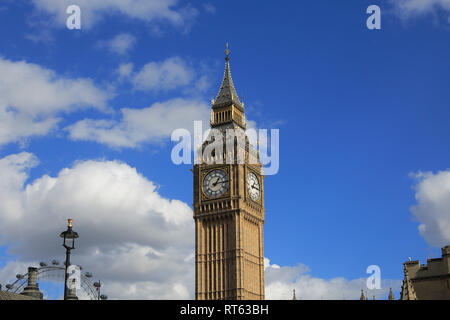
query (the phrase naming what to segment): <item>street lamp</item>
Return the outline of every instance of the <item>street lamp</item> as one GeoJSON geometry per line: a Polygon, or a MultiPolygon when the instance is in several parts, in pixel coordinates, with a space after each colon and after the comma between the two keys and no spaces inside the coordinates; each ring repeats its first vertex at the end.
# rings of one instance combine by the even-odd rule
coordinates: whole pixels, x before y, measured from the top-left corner
{"type": "Polygon", "coordinates": [[[78,232],[73,231],[72,228],[72,219],[68,219],[68,225],[67,230],[62,232],[59,236],[64,239],[63,242],[63,246],[66,250],[65,274],[64,299],[65,300],[75,300],[79,299],[71,292],[68,292],[68,285],[67,283],[69,274],[68,273],[68,269],[70,265],[70,254],[71,250],[75,249],[75,239],[79,237],[77,233],[78,232]]]}

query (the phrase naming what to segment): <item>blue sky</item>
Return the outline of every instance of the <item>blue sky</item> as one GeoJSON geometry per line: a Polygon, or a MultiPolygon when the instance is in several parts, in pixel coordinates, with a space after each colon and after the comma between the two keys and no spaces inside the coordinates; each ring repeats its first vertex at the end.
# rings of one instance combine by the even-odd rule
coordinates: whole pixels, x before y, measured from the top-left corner
{"type": "MultiPolygon", "coordinates": [[[[402,279],[402,263],[409,257],[423,260],[440,256],[440,247],[450,243],[448,228],[450,191],[448,174],[450,157],[450,76],[448,72],[450,65],[450,3],[445,0],[437,1],[435,6],[415,6],[412,1],[290,1],[272,2],[240,1],[214,2],[148,1],[163,4],[152,9],[135,0],[141,10],[124,9],[117,1],[95,2],[78,1],[82,12],[82,30],[68,30],[65,26],[65,4],[55,4],[59,1],[6,1],[0,4],[0,57],[6,71],[34,75],[25,91],[12,74],[2,74],[9,91],[18,93],[0,101],[1,112],[15,111],[12,127],[0,119],[6,138],[0,140],[0,158],[21,154],[27,170],[13,166],[16,171],[26,173],[25,186],[48,176],[56,179],[63,168],[79,170],[117,160],[141,174],[157,188],[153,191],[162,199],[175,199],[192,206],[192,176],[187,165],[176,166],[171,161],[170,128],[208,114],[209,101],[218,91],[223,74],[225,42],[229,42],[231,51],[231,70],[238,94],[244,97],[247,117],[261,128],[280,128],[280,171],[265,180],[265,255],[271,263],[298,273],[279,293],[273,285],[277,275],[269,275],[267,287],[273,297],[289,297],[293,287],[300,286],[305,273],[298,263],[308,266],[310,276],[326,282],[342,276],[350,297],[355,297],[361,288],[350,281],[367,277],[366,268],[373,264],[381,266],[382,278],[394,281],[402,279]],[[382,30],[368,30],[366,8],[372,4],[380,5],[382,14],[382,30]],[[55,102],[50,102],[39,95],[48,87],[55,86],[55,102]],[[128,118],[120,110],[124,108],[150,111],[128,118]],[[445,194],[434,198],[430,185],[441,178],[437,188],[445,194]],[[50,121],[49,126],[39,125],[31,132],[21,127],[31,128],[44,119],[50,121]],[[168,129],[140,130],[166,125],[168,129]],[[419,223],[428,227],[419,233],[419,223]],[[29,104],[26,98],[43,103],[29,104]],[[185,120],[176,117],[185,112],[185,120]],[[420,171],[428,174],[414,177],[420,171]],[[415,214],[409,209],[417,205],[415,214]]],[[[11,249],[15,242],[28,243],[19,233],[11,234],[1,228],[0,268],[11,264],[9,271],[25,263],[62,255],[61,248],[40,246],[33,252],[20,245],[11,249]]],[[[65,217],[51,198],[34,211],[34,219],[45,209],[53,210],[62,231],[65,217]]],[[[184,286],[189,293],[191,282],[175,277],[168,279],[167,298],[176,285],[184,286]]],[[[91,248],[104,248],[113,257],[114,249],[97,246],[93,230],[85,244],[91,248]]],[[[96,274],[113,283],[115,274],[98,267],[96,274]]],[[[16,190],[24,209],[27,195],[23,187],[16,190]]],[[[139,288],[139,279],[124,278],[120,281],[139,288]]],[[[4,217],[14,215],[13,205],[2,208],[4,217]]],[[[153,298],[152,290],[140,292],[134,297],[153,298]]],[[[125,247],[134,241],[125,238],[116,245],[125,247]]],[[[15,220],[17,230],[28,220],[15,220]]],[[[92,230],[101,226],[101,219],[91,224],[92,230]]],[[[121,232],[120,226],[111,226],[111,232],[121,232]]],[[[144,287],[157,286],[149,278],[144,287]]],[[[80,249],[80,259],[90,251],[80,249]]],[[[81,224],[90,225],[86,218],[81,224]]],[[[181,288],[178,296],[185,297],[181,288]]]]}

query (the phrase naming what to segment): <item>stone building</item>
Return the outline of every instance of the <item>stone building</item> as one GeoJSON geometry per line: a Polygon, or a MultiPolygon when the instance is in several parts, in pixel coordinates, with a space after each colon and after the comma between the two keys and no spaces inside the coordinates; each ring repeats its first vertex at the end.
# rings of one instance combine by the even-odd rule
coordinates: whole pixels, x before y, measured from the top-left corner
{"type": "Polygon", "coordinates": [[[220,299],[235,300],[248,299],[257,300],[264,299],[264,264],[263,241],[264,207],[264,178],[258,156],[244,132],[246,125],[243,102],[239,99],[231,77],[228,45],[227,45],[224,77],[217,98],[212,100],[211,119],[211,129],[217,129],[218,135],[206,140],[201,147],[203,155],[193,169],[193,185],[196,250],[196,278],[195,296],[197,300],[220,299]],[[209,146],[220,138],[224,143],[218,152],[206,152],[209,146]],[[228,140],[230,131],[237,135],[228,140]],[[231,142],[231,146],[227,142],[231,142]]]}
{"type": "Polygon", "coordinates": [[[440,258],[428,259],[426,265],[421,265],[419,260],[413,261],[408,261],[404,263],[404,278],[401,293],[401,300],[450,300],[450,245],[442,248],[442,257],[440,258]]]}
{"type": "Polygon", "coordinates": [[[43,300],[41,299],[30,296],[26,296],[21,294],[5,291],[3,291],[0,287],[0,300],[43,300]]]}

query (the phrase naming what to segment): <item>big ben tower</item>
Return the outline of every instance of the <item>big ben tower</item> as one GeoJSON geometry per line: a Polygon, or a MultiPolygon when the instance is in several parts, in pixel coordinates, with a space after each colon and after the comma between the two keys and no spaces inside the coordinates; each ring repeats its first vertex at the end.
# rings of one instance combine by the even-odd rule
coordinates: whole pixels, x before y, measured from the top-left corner
{"type": "Polygon", "coordinates": [[[264,199],[264,187],[262,169],[257,153],[244,133],[245,127],[244,104],[240,102],[231,77],[228,45],[227,45],[224,77],[217,98],[212,101],[210,127],[223,136],[223,148],[218,152],[206,152],[210,144],[218,138],[208,139],[202,145],[203,154],[200,161],[194,165],[194,211],[196,246],[196,299],[201,300],[219,299],[236,300],[264,300],[264,256],[263,249],[264,199]],[[234,132],[236,137],[228,136],[228,132],[234,132]]]}

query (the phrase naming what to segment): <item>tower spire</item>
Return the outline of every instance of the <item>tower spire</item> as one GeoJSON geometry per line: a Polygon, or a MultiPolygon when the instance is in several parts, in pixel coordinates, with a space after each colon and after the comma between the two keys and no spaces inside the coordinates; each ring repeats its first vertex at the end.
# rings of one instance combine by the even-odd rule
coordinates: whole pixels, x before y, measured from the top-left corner
{"type": "Polygon", "coordinates": [[[219,91],[215,100],[214,99],[213,108],[214,109],[220,108],[228,106],[232,104],[242,111],[243,111],[243,105],[240,101],[237,94],[231,75],[230,66],[230,52],[229,47],[227,42],[225,52],[225,60],[226,60],[223,80],[219,91]]]}

